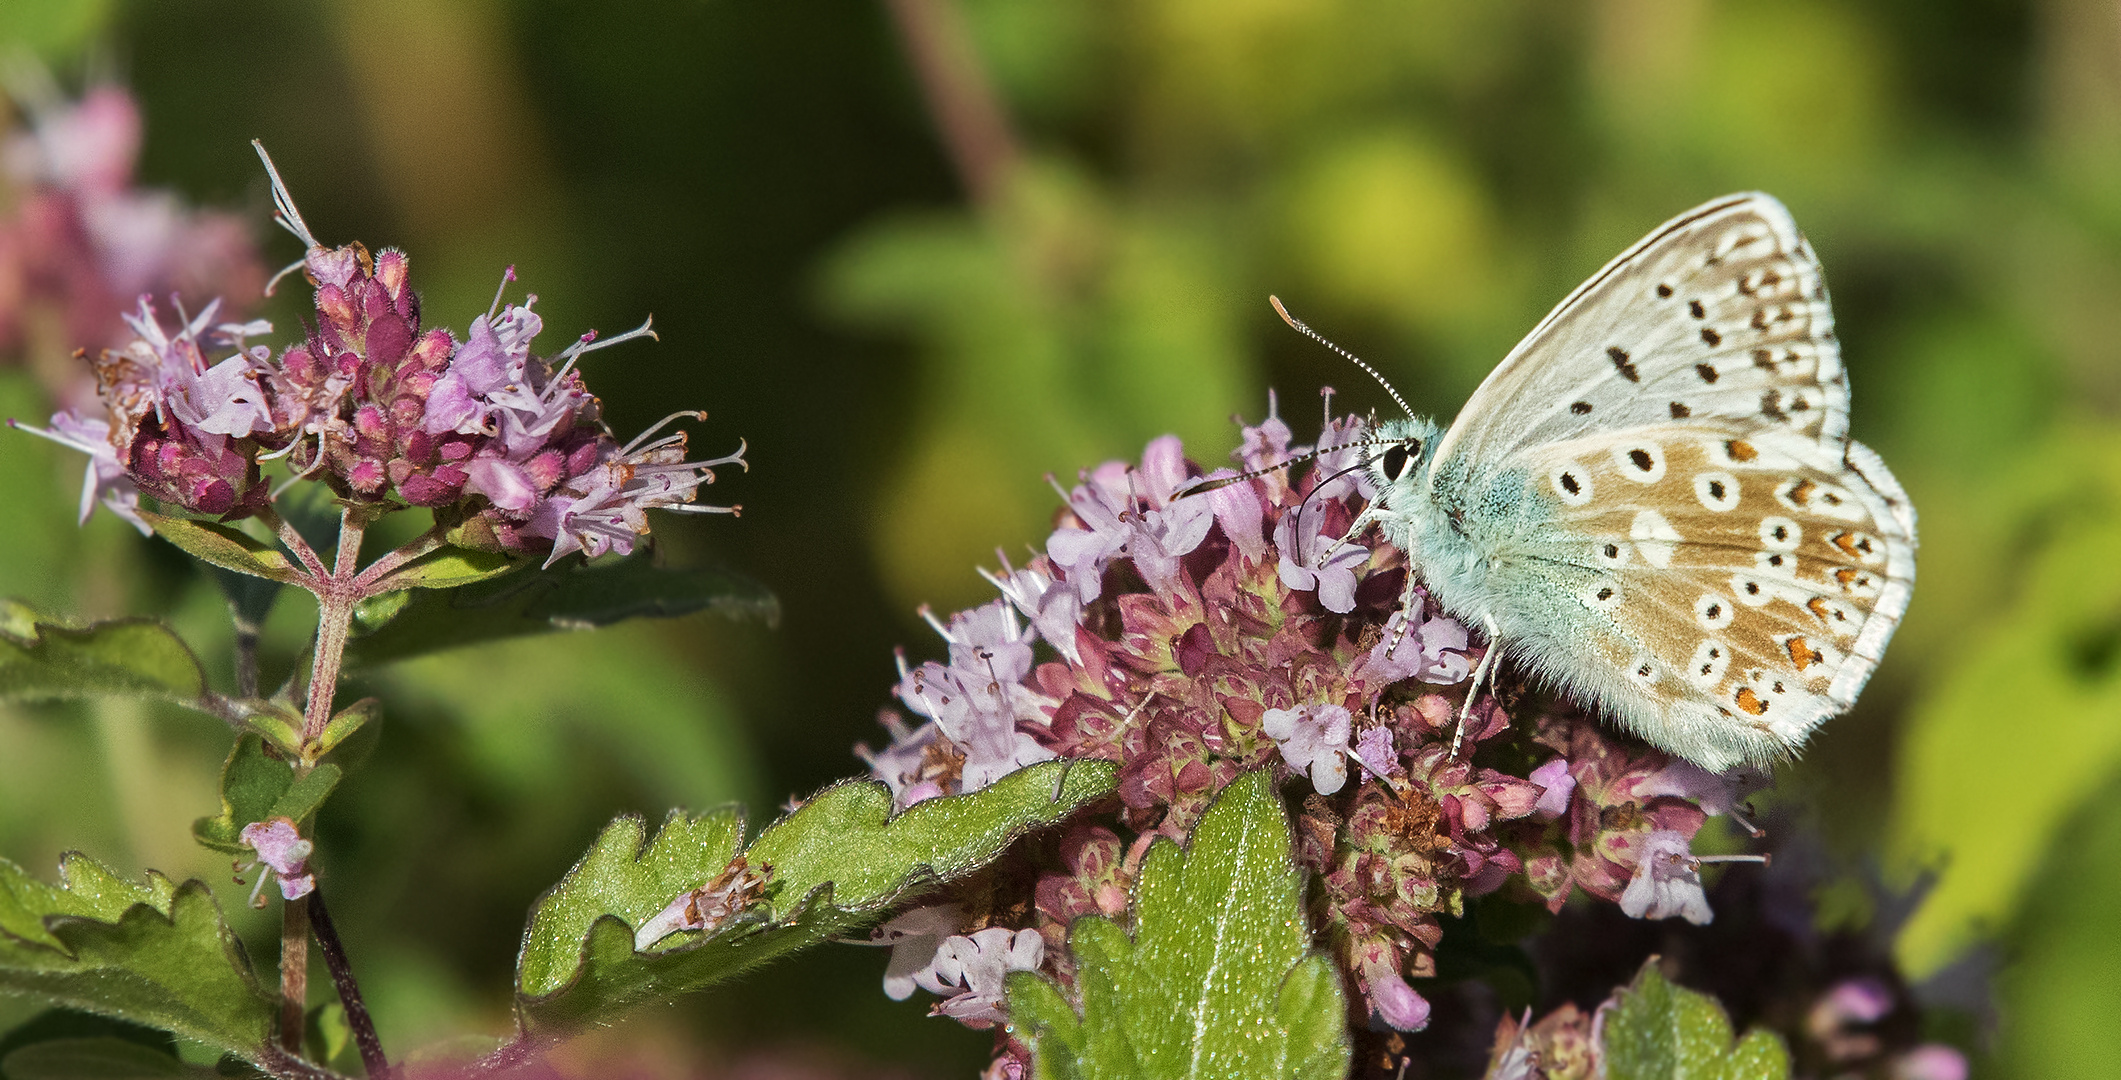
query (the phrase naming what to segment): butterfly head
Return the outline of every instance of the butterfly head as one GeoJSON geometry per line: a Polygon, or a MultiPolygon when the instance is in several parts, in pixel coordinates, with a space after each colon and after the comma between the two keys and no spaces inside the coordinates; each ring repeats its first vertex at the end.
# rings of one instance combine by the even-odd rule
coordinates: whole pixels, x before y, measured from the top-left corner
{"type": "Polygon", "coordinates": [[[1432,450],[1441,433],[1434,423],[1424,419],[1386,421],[1378,427],[1366,463],[1373,483],[1383,502],[1405,501],[1405,494],[1414,490],[1427,474],[1432,450]]]}

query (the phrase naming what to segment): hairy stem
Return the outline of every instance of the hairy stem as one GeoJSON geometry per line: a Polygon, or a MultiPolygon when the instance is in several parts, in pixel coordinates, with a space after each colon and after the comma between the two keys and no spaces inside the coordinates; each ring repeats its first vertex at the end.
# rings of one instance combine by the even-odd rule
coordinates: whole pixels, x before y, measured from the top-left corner
{"type": "Polygon", "coordinates": [[[389,1067],[371,1017],[366,1008],[346,955],[319,889],[308,896],[309,917],[317,942],[342,1003],[346,1018],[368,1077],[379,1080],[389,1075],[389,1067]]]}
{"type": "Polygon", "coordinates": [[[307,906],[285,902],[283,912],[280,964],[281,988],[280,1017],[280,1044],[286,1051],[298,1057],[301,1053],[305,1031],[308,945],[310,938],[310,922],[307,906]]]}
{"type": "Polygon", "coordinates": [[[300,533],[268,504],[257,516],[271,527],[280,541],[312,575],[322,579],[327,576],[327,571],[321,559],[300,533]]]}
{"type": "Polygon", "coordinates": [[[314,591],[320,603],[319,622],[304,721],[303,742],[306,747],[321,738],[330,716],[355,604],[363,597],[357,583],[359,550],[366,523],[365,515],[351,506],[343,510],[335,570],[316,584],[314,591]]]}
{"type": "Polygon", "coordinates": [[[439,549],[445,542],[439,525],[418,538],[382,556],[359,574],[355,582],[365,591],[372,588],[391,573],[413,560],[439,549]]]}

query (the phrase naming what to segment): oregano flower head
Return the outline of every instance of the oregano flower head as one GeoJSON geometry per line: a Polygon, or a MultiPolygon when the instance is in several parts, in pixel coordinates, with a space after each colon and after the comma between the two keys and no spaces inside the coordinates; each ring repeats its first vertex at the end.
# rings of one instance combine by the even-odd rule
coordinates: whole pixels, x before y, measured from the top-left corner
{"type": "Polygon", "coordinates": [[[543,326],[530,296],[519,304],[496,303],[459,338],[446,328],[424,326],[408,254],[393,248],[374,253],[357,243],[328,248],[316,240],[261,147],[272,182],[278,222],[305,243],[305,254],[281,275],[300,270],[313,287],[313,315],[302,339],[277,353],[248,341],[272,332],[267,322],[216,323],[217,302],[168,326],[153,297],[140,297],[130,343],[92,358],[104,423],[69,409],[40,433],[90,453],[83,512],[97,498],[133,520],[140,494],[193,513],[231,520],[259,513],[274,498],[260,464],[282,458],[296,480],[326,484],[341,502],[383,510],[425,506],[459,546],[557,559],[571,553],[627,553],[648,529],[647,509],[734,513],[737,508],[698,505],[693,498],[720,465],[744,466],[743,449],[708,461],[690,458],[684,433],[660,434],[671,421],[705,413],[680,411],[625,445],[612,436],[577,364],[591,350],[653,334],[648,325],[600,342],[592,331],[548,359],[531,352],[543,326]]]}
{"type": "MultiPolygon", "coordinates": [[[[1509,681],[1474,702],[1462,736],[1453,732],[1481,643],[1416,589],[1414,611],[1399,610],[1409,565],[1374,532],[1346,535],[1369,493],[1358,469],[1370,423],[1328,414],[1314,462],[1270,404],[1267,420],[1244,428],[1233,459],[1254,476],[1192,464],[1175,437],[1152,440],[1138,465],[1108,461],[1058,489],[1064,504],[1048,542],[1023,566],[984,572],[1003,598],[944,619],[927,616],[947,643],[948,659],[902,667],[895,696],[912,717],[885,712],[890,746],[859,750],[902,805],[983,787],[1013,770],[1048,758],[1103,758],[1119,765],[1116,804],[1025,853],[1026,865],[995,871],[929,902],[924,941],[1035,928],[1046,940],[1044,963],[1061,980],[1068,924],[1084,915],[1121,916],[1150,840],[1183,840],[1226,785],[1247,770],[1274,770],[1295,808],[1297,861],[1311,874],[1312,929],[1381,1024],[1410,1031],[1425,1026],[1431,1011],[1417,984],[1433,976],[1444,917],[1462,912],[1467,899],[1503,890],[1557,908],[1579,889],[1639,917],[1708,917],[1688,843],[1710,814],[1731,812],[1742,780],[1676,770],[1669,755],[1607,730],[1565,702],[1543,703],[1509,681]]],[[[911,992],[896,964],[895,996],[911,992]]]]}

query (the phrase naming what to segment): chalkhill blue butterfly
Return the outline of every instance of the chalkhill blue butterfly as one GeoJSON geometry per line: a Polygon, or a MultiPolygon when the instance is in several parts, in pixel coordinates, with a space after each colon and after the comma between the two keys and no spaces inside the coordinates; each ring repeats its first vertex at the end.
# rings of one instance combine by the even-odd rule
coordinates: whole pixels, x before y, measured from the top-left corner
{"type": "Polygon", "coordinates": [[[1643,739],[1712,771],[1788,758],[1820,723],[1852,706],[1906,609],[1915,577],[1916,513],[1877,454],[1848,438],[1849,391],[1819,263],[1782,203],[1754,192],[1716,199],[1664,223],[1568,295],[1488,375],[1447,431],[1421,418],[1383,424],[1367,467],[1379,494],[1352,531],[1374,524],[1407,555],[1431,595],[1451,614],[1487,632],[1491,645],[1483,669],[1500,653],[1643,739]]]}

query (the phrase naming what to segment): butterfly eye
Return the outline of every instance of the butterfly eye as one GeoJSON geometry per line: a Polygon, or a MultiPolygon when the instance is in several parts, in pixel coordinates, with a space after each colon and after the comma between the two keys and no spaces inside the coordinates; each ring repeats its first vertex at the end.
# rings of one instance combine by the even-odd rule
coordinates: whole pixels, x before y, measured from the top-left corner
{"type": "MultiPolygon", "coordinates": [[[[1410,453],[1407,445],[1393,445],[1384,452],[1381,463],[1382,469],[1388,481],[1397,481],[1405,470],[1410,460],[1410,453]]],[[[1413,444],[1418,450],[1418,441],[1413,444]]]]}

